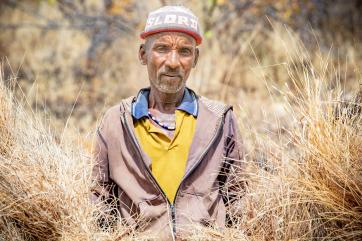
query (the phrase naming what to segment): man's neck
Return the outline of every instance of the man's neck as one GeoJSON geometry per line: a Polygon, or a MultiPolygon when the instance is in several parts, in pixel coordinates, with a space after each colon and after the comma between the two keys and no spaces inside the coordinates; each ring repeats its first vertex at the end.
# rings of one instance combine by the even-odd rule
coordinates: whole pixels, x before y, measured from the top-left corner
{"type": "Polygon", "coordinates": [[[149,109],[153,109],[157,110],[162,113],[171,114],[175,113],[176,107],[181,103],[185,89],[185,88],[176,93],[168,94],[170,93],[164,93],[159,91],[151,86],[151,88],[149,96],[149,109]]]}

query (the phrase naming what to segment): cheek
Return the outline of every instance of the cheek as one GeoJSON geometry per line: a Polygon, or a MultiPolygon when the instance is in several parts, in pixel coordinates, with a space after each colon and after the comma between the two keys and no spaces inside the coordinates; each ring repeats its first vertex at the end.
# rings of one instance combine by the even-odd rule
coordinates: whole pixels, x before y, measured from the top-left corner
{"type": "Polygon", "coordinates": [[[193,66],[193,59],[189,59],[182,62],[183,69],[185,73],[186,74],[190,73],[191,70],[193,66]]]}
{"type": "Polygon", "coordinates": [[[155,56],[151,56],[148,63],[149,63],[148,66],[151,71],[153,74],[157,74],[162,67],[162,65],[163,59],[159,57],[155,56]]]}
{"type": "Polygon", "coordinates": [[[148,61],[147,67],[149,75],[150,75],[154,76],[157,72],[157,65],[153,59],[151,57],[148,61]]]}

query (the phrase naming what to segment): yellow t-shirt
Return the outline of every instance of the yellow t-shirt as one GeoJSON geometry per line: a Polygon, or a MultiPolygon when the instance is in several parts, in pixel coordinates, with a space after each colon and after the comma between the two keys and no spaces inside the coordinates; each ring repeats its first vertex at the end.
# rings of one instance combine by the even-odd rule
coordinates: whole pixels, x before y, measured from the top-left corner
{"type": "Polygon", "coordinates": [[[196,118],[193,116],[181,110],[176,110],[175,114],[176,116],[176,127],[173,138],[171,139],[158,127],[157,127],[150,122],[148,118],[143,118],[135,122],[134,126],[135,128],[135,133],[142,148],[150,158],[152,163],[151,165],[152,173],[155,178],[171,203],[173,204],[176,192],[185,173],[185,169],[190,146],[193,138],[196,124],[196,118]]]}

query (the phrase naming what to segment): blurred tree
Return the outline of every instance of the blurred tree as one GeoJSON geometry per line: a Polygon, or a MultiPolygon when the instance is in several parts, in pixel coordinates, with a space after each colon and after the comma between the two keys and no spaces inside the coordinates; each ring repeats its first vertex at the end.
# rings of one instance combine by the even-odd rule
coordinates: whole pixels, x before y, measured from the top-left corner
{"type": "Polygon", "coordinates": [[[62,0],[27,0],[23,1],[9,0],[3,0],[0,4],[9,8],[20,10],[34,17],[35,22],[0,23],[0,29],[6,29],[33,28],[43,29],[44,31],[62,29],[70,29],[85,32],[92,40],[87,52],[87,60],[86,69],[77,72],[84,75],[87,79],[91,79],[97,74],[96,61],[103,49],[110,45],[116,40],[126,34],[133,34],[140,21],[137,17],[130,15],[128,10],[135,7],[133,1],[121,0],[106,0],[97,2],[102,6],[95,9],[84,4],[84,1],[62,0]],[[63,16],[63,20],[55,19],[50,16],[41,15],[37,10],[38,4],[48,4],[53,5],[60,11],[63,16]]]}
{"type": "MultiPolygon", "coordinates": [[[[223,1],[209,0],[205,7],[205,31],[219,29],[223,29],[234,17],[239,19],[242,15],[246,23],[254,24],[259,21],[265,21],[265,16],[267,16],[275,21],[281,22],[289,26],[298,31],[307,32],[306,29],[311,27],[316,30],[320,30],[333,35],[337,32],[343,35],[352,35],[361,39],[362,37],[362,28],[356,26],[362,26],[362,0],[351,0],[347,1],[341,0],[332,1],[322,0],[227,0],[223,1]],[[213,14],[217,9],[221,13],[217,16],[213,14]]],[[[240,32],[238,28],[234,31],[237,35],[240,32]]],[[[243,28],[241,23],[239,27],[243,28]]]]}

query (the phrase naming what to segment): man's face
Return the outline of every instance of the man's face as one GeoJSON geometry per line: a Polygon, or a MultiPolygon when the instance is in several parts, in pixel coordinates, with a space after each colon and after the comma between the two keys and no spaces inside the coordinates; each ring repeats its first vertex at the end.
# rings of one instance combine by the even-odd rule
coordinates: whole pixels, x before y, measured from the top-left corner
{"type": "Polygon", "coordinates": [[[187,34],[175,32],[165,32],[152,35],[146,39],[146,43],[140,46],[139,56],[141,63],[147,65],[148,73],[151,86],[161,92],[170,94],[179,92],[181,90],[186,86],[186,81],[188,78],[192,67],[196,65],[199,53],[194,39],[187,34]]]}

